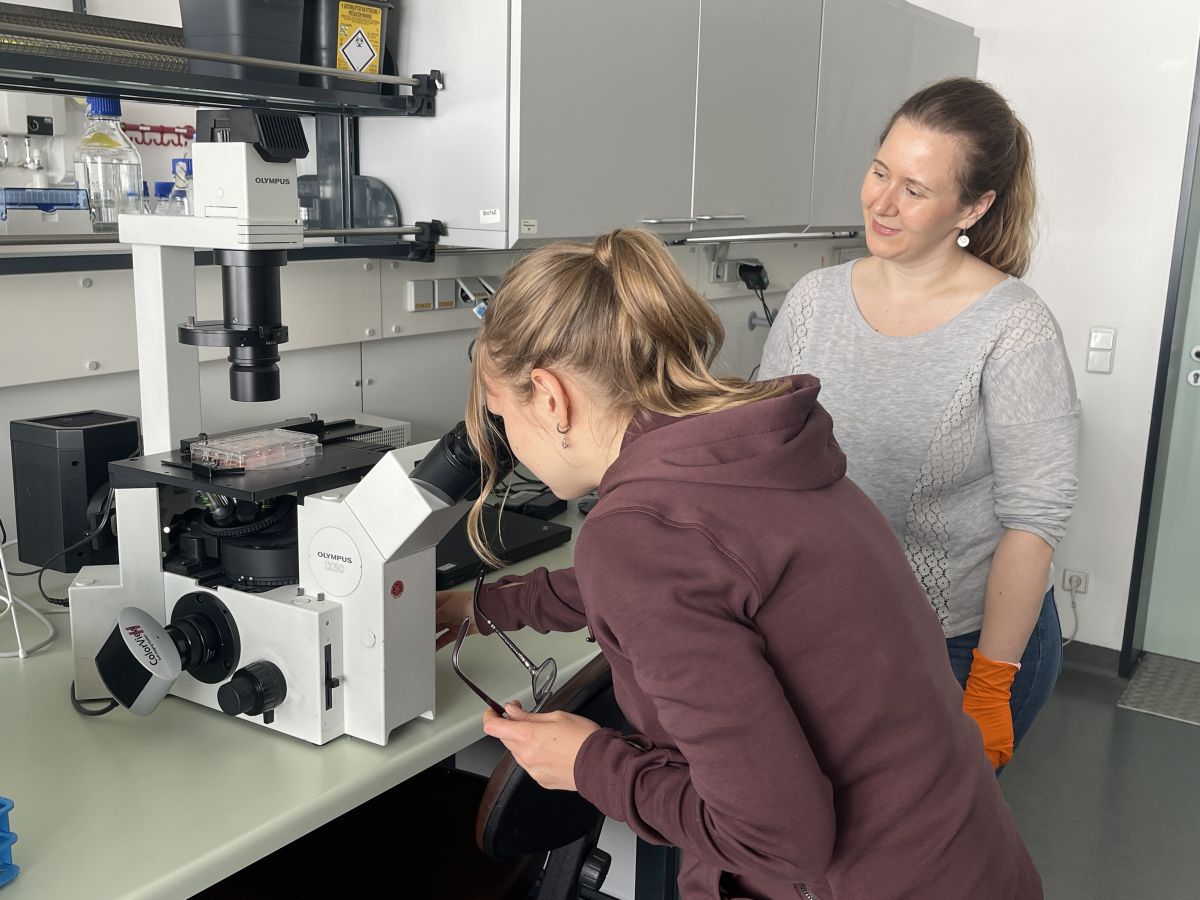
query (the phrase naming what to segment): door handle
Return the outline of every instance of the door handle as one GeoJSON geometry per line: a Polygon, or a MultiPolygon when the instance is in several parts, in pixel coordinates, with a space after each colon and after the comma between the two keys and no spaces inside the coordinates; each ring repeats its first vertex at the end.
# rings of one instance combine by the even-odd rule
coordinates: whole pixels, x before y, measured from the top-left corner
{"type": "Polygon", "coordinates": [[[667,218],[645,218],[640,220],[642,224],[649,225],[672,224],[691,224],[697,221],[697,217],[669,217],[667,218]]]}
{"type": "Polygon", "coordinates": [[[741,221],[747,218],[744,214],[728,214],[726,215],[700,215],[696,217],[697,221],[741,221]]]}

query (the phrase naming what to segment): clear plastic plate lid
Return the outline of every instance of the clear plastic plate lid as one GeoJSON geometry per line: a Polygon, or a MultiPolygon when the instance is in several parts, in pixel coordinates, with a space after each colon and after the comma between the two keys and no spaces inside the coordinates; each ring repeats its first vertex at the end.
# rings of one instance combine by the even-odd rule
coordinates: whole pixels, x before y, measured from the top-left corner
{"type": "Polygon", "coordinates": [[[222,468],[260,469],[295,464],[323,452],[316,436],[284,429],[266,429],[191,443],[191,461],[222,468]]]}

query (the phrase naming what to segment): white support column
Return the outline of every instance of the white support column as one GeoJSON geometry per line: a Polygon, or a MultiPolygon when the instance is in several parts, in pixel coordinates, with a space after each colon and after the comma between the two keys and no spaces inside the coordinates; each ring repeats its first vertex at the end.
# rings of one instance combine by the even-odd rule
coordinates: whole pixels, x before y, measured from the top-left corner
{"type": "Polygon", "coordinates": [[[196,347],[180,344],[177,327],[196,314],[196,296],[194,250],[190,247],[174,247],[133,244],[133,263],[142,429],[144,453],[150,455],[175,449],[180,439],[197,434],[202,430],[198,351],[196,347]]]}

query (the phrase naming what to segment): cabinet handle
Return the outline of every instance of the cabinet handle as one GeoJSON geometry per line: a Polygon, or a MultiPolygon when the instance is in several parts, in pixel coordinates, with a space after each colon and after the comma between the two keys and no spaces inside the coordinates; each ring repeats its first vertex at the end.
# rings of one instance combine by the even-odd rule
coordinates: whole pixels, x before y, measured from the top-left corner
{"type": "Polygon", "coordinates": [[[697,217],[678,217],[676,218],[647,218],[641,220],[641,224],[649,225],[670,224],[690,224],[697,221],[697,217]]]}
{"type": "Polygon", "coordinates": [[[744,214],[729,214],[727,215],[700,215],[695,218],[699,221],[741,221],[747,218],[744,214]]]}

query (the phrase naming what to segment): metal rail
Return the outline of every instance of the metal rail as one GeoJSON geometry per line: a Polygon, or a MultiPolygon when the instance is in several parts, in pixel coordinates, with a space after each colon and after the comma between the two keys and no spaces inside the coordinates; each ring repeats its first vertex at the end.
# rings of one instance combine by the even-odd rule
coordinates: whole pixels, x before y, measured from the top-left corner
{"type": "MultiPolygon", "coordinates": [[[[119,238],[115,233],[102,233],[0,235],[0,247],[9,246],[40,246],[110,244],[120,244],[119,238]]],[[[423,230],[414,226],[399,226],[393,227],[324,229],[317,229],[303,232],[303,238],[356,237],[418,235],[423,230]]]]}

